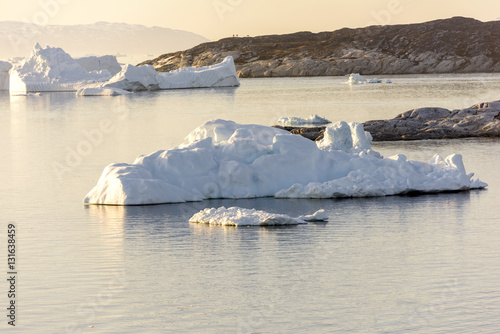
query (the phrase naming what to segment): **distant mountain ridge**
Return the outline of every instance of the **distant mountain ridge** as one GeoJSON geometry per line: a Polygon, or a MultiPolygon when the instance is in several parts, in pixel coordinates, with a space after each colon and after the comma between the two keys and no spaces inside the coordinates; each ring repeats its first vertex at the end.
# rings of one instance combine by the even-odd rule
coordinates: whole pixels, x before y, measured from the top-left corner
{"type": "Polygon", "coordinates": [[[150,27],[120,23],[97,22],[93,24],[79,25],[51,25],[43,26],[14,21],[2,21],[0,25],[0,58],[20,57],[29,56],[34,44],[38,42],[42,45],[49,45],[53,47],[60,47],[73,56],[118,54],[135,54],[154,55],[186,49],[208,41],[205,37],[186,31],[157,27],[150,27]]]}
{"type": "Polygon", "coordinates": [[[282,35],[273,35],[253,37],[235,37],[202,44],[181,52],[168,53],[141,64],[150,64],[160,71],[168,71],[187,66],[203,66],[215,64],[228,55],[233,55],[239,77],[267,77],[345,75],[351,73],[360,73],[364,75],[396,74],[500,72],[500,21],[483,22],[470,18],[454,17],[449,19],[445,19],[415,24],[376,26],[354,29],[345,28],[331,32],[312,33],[304,32],[282,35]]]}

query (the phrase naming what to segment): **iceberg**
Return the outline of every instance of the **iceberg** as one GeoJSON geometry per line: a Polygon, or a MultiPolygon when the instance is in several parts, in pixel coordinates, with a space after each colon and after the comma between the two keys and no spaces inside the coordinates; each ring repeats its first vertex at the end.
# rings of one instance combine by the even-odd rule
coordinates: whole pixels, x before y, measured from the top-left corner
{"type": "Polygon", "coordinates": [[[349,78],[347,82],[347,83],[352,84],[359,84],[366,83],[367,81],[365,77],[357,73],[353,73],[351,74],[350,74],[349,78]]]}
{"type": "Polygon", "coordinates": [[[341,122],[330,125],[325,132],[325,138],[318,143],[280,129],[254,124],[239,124],[232,121],[214,120],[205,123],[191,132],[180,146],[169,150],[161,150],[148,155],[139,156],[132,164],[118,163],[107,166],[95,186],[84,198],[85,204],[124,205],[139,205],[193,201],[218,198],[249,198],[273,196],[279,198],[329,198],[397,195],[413,192],[436,192],[466,190],[487,187],[486,183],[472,179],[473,174],[467,174],[460,155],[456,154],[444,159],[438,155],[434,156],[429,163],[407,160],[403,154],[385,158],[371,149],[371,135],[364,131],[361,124],[341,122]]]}
{"type": "Polygon", "coordinates": [[[332,123],[329,120],[316,114],[314,115],[310,115],[310,116],[306,118],[296,117],[283,117],[279,118],[277,122],[282,125],[285,126],[309,125],[324,124],[332,123]]]}
{"type": "MultiPolygon", "coordinates": [[[[383,82],[383,80],[378,78],[368,79],[358,73],[353,73],[349,75],[349,79],[346,83],[353,85],[362,84],[378,84],[383,82]]],[[[392,83],[391,79],[387,79],[386,82],[388,84],[392,83]]]]}
{"type": "Polygon", "coordinates": [[[20,65],[13,68],[10,75],[10,93],[13,95],[24,94],[32,92],[67,91],[76,91],[81,88],[92,86],[97,87],[99,83],[105,82],[112,77],[111,73],[107,70],[87,72],[83,67],[61,48],[53,48],[49,47],[43,48],[37,43],[34,47],[29,58],[23,61],[20,65]]]}
{"type": "Polygon", "coordinates": [[[112,55],[99,56],[101,57],[93,56],[83,57],[75,59],[77,63],[87,71],[89,72],[96,71],[100,71],[107,70],[111,75],[115,75],[121,71],[122,69],[121,65],[117,62],[116,56],[112,55]]]}
{"type": "Polygon", "coordinates": [[[202,88],[239,86],[240,82],[237,74],[232,56],[227,56],[221,63],[209,66],[194,68],[189,67],[183,68],[169,72],[158,73],[152,65],[134,66],[129,64],[124,67],[122,71],[109,80],[103,87],[107,87],[118,88],[131,91],[152,90],[180,89],[185,88],[202,88]]]}
{"type": "Polygon", "coordinates": [[[9,90],[9,76],[10,76],[9,72],[12,67],[12,65],[8,62],[0,61],[0,91],[7,90],[9,90]]]}
{"type": "Polygon", "coordinates": [[[219,208],[207,208],[193,215],[189,220],[190,223],[198,223],[214,225],[235,226],[261,226],[284,225],[291,225],[306,224],[307,222],[303,219],[291,217],[285,214],[275,214],[264,211],[253,209],[248,209],[237,207],[231,207],[229,208],[221,207],[219,208]]]}
{"type": "Polygon", "coordinates": [[[10,75],[10,91],[12,95],[21,95],[32,92],[64,91],[75,92],[85,88],[100,89],[120,89],[130,91],[155,90],[185,88],[200,88],[238,86],[240,82],[231,56],[226,57],[221,63],[209,66],[197,68],[188,67],[165,73],[158,73],[151,65],[139,66],[127,65],[121,68],[113,56],[93,57],[86,57],[75,60],[61,48],[42,47],[36,43],[29,58],[11,70],[10,75]]]}

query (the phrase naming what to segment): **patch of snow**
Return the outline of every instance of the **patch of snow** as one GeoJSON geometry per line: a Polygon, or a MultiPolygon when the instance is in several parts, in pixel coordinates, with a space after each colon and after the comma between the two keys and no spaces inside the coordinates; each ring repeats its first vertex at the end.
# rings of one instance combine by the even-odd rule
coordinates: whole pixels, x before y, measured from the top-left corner
{"type": "Polygon", "coordinates": [[[283,198],[322,198],[376,196],[403,194],[414,191],[435,192],[483,188],[488,185],[478,180],[471,180],[472,174],[467,174],[460,155],[452,155],[444,159],[437,155],[428,163],[408,160],[402,155],[384,159],[370,148],[370,136],[362,129],[361,125],[338,123],[331,126],[332,132],[327,135],[327,141],[319,144],[303,137],[275,128],[258,125],[243,125],[230,121],[217,120],[204,123],[188,135],[184,143],[177,148],[159,151],[145,156],[140,156],[131,164],[112,164],[106,167],[96,185],[85,197],[84,203],[91,204],[130,205],[196,201],[213,198],[248,198],[272,196],[283,198]]]}
{"type": "Polygon", "coordinates": [[[207,208],[193,215],[189,220],[190,223],[199,223],[215,225],[234,226],[259,226],[282,225],[291,225],[304,224],[307,222],[299,218],[294,218],[284,214],[275,214],[264,211],[253,209],[248,209],[237,207],[231,207],[229,208],[221,207],[219,208],[207,208]]]}
{"type": "Polygon", "coordinates": [[[283,117],[279,118],[277,122],[282,125],[285,126],[309,125],[314,124],[327,124],[332,122],[329,120],[316,114],[314,115],[310,115],[310,116],[306,118],[296,117],[283,117]]]}

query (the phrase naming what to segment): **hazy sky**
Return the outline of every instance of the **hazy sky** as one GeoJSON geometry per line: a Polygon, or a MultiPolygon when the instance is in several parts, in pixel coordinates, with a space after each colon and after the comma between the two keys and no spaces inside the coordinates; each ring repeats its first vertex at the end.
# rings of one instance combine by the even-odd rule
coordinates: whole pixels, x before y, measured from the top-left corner
{"type": "Polygon", "coordinates": [[[494,0],[311,0],[305,1],[283,0],[146,0],[139,1],[109,0],[24,0],[20,1],[0,0],[0,21],[27,21],[40,24],[78,24],[93,23],[97,21],[120,22],[157,26],[192,31],[213,40],[237,34],[241,36],[288,33],[307,30],[315,32],[335,30],[344,27],[361,27],[374,24],[389,24],[412,23],[456,16],[473,17],[482,21],[500,20],[500,0],[494,0]]]}

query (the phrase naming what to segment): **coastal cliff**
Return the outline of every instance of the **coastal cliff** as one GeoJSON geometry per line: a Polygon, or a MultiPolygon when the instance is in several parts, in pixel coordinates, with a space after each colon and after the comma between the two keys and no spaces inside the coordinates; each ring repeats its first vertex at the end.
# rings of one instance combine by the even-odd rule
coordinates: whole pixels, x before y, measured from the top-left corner
{"type": "Polygon", "coordinates": [[[373,26],[355,29],[344,28],[336,31],[315,33],[307,32],[298,32],[293,34],[226,38],[213,42],[204,43],[187,50],[163,55],[157,58],[140,64],[150,64],[160,71],[169,71],[188,66],[200,67],[217,63],[229,55],[234,58],[239,77],[286,77],[309,76],[338,76],[354,73],[366,75],[395,74],[453,73],[500,72],[500,21],[484,22],[469,18],[454,17],[449,19],[445,19],[416,24],[381,26],[373,26]]]}

